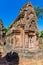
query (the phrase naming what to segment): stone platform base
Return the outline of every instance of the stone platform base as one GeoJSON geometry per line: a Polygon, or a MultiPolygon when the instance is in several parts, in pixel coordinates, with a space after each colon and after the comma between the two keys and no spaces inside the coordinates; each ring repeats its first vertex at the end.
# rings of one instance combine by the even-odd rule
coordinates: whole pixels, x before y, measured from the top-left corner
{"type": "MultiPolygon", "coordinates": [[[[17,50],[13,51],[16,52],[18,54],[19,58],[18,62],[19,64],[15,64],[17,65],[43,65],[43,50],[39,49],[32,51],[31,52],[26,50],[17,50]]],[[[5,57],[3,60],[5,63],[6,61],[5,57]],[[5,59],[5,61],[4,60],[5,59]]],[[[12,60],[12,64],[14,62],[12,60]]],[[[9,64],[5,64],[3,65],[7,65],[9,64]]],[[[11,65],[16,65],[14,64],[13,64],[11,65]]],[[[8,63],[8,62],[7,61],[7,63],[8,63]]],[[[1,65],[1,64],[0,63],[0,65],[1,65]]],[[[11,62],[10,62],[10,63],[11,63],[11,62]]]]}
{"type": "Polygon", "coordinates": [[[43,50],[39,50],[34,52],[28,52],[26,55],[24,52],[23,58],[22,56],[19,60],[19,65],[43,65],[43,50]]]}
{"type": "Polygon", "coordinates": [[[23,50],[19,49],[21,50],[18,49],[13,51],[17,53],[18,53],[19,57],[23,58],[27,58],[32,59],[30,58],[35,59],[42,59],[43,57],[43,50],[39,49],[32,51],[24,50],[26,49],[23,50]]]}

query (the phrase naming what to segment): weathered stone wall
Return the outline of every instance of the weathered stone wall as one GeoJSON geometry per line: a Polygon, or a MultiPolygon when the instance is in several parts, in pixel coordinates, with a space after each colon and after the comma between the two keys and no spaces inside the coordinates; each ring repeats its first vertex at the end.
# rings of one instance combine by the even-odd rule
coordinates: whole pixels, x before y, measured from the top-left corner
{"type": "Polygon", "coordinates": [[[39,46],[42,50],[43,48],[43,38],[39,38],[38,41],[39,39],[39,46]]]}

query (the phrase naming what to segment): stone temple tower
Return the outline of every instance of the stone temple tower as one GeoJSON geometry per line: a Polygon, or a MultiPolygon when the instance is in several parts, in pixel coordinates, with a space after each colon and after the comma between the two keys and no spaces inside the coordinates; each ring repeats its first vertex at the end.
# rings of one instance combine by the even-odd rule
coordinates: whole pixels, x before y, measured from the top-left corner
{"type": "Polygon", "coordinates": [[[24,25],[23,26],[24,26],[24,31],[26,32],[24,33],[25,34],[25,44],[26,44],[26,47],[29,47],[29,50],[34,50],[38,48],[38,34],[39,32],[38,32],[38,27],[37,27],[37,17],[33,7],[32,7],[31,3],[28,3],[21,9],[21,11],[20,11],[20,15],[22,15],[23,16],[23,19],[22,20],[24,25]],[[24,22],[23,19],[25,20],[24,22]],[[26,22],[26,23],[25,22],[26,22]],[[24,23],[25,23],[25,24],[24,23]]]}
{"type": "Polygon", "coordinates": [[[12,44],[12,49],[17,52],[20,53],[21,53],[20,55],[22,55],[22,53],[23,53],[29,51],[33,51],[38,49],[38,35],[39,31],[38,33],[37,21],[37,17],[33,7],[31,4],[32,3],[28,3],[24,5],[20,11],[20,13],[16,20],[9,26],[10,30],[6,33],[6,38],[7,42],[5,43],[10,43],[11,46],[12,44]]]}

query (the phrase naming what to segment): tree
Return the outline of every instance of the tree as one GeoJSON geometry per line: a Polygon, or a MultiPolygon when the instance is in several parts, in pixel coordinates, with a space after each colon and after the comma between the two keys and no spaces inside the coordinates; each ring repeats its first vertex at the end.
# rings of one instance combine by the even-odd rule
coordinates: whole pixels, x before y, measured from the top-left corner
{"type": "Polygon", "coordinates": [[[9,28],[4,28],[5,33],[8,32],[9,28]]]}
{"type": "Polygon", "coordinates": [[[39,35],[40,39],[42,37],[43,39],[43,30],[42,30],[39,35]]]}
{"type": "Polygon", "coordinates": [[[39,7],[34,7],[35,12],[38,18],[42,18],[43,16],[43,8],[39,7]]]}
{"type": "MultiPolygon", "coordinates": [[[[35,12],[38,18],[39,20],[39,18],[43,19],[43,8],[39,7],[34,7],[35,12]]],[[[43,37],[43,29],[39,34],[38,38],[39,37],[43,37]]]]}

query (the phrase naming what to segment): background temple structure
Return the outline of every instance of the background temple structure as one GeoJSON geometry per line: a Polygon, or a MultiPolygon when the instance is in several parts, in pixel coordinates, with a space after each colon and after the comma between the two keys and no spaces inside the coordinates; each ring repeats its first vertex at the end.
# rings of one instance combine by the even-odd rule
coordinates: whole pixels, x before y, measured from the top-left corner
{"type": "Polygon", "coordinates": [[[3,54],[4,54],[4,49],[3,46],[4,48],[5,37],[5,33],[3,24],[1,18],[0,21],[0,53],[3,54]]]}
{"type": "Polygon", "coordinates": [[[16,20],[9,26],[10,30],[6,33],[6,43],[8,43],[12,46],[12,50],[18,52],[16,53],[20,53],[21,56],[23,51],[24,54],[24,52],[29,51],[33,51],[38,49],[39,48],[38,43],[39,45],[38,40],[38,35],[39,33],[37,25],[37,17],[33,7],[32,7],[31,3],[27,3],[27,5],[26,3],[20,11],[20,13],[16,20]]]}

